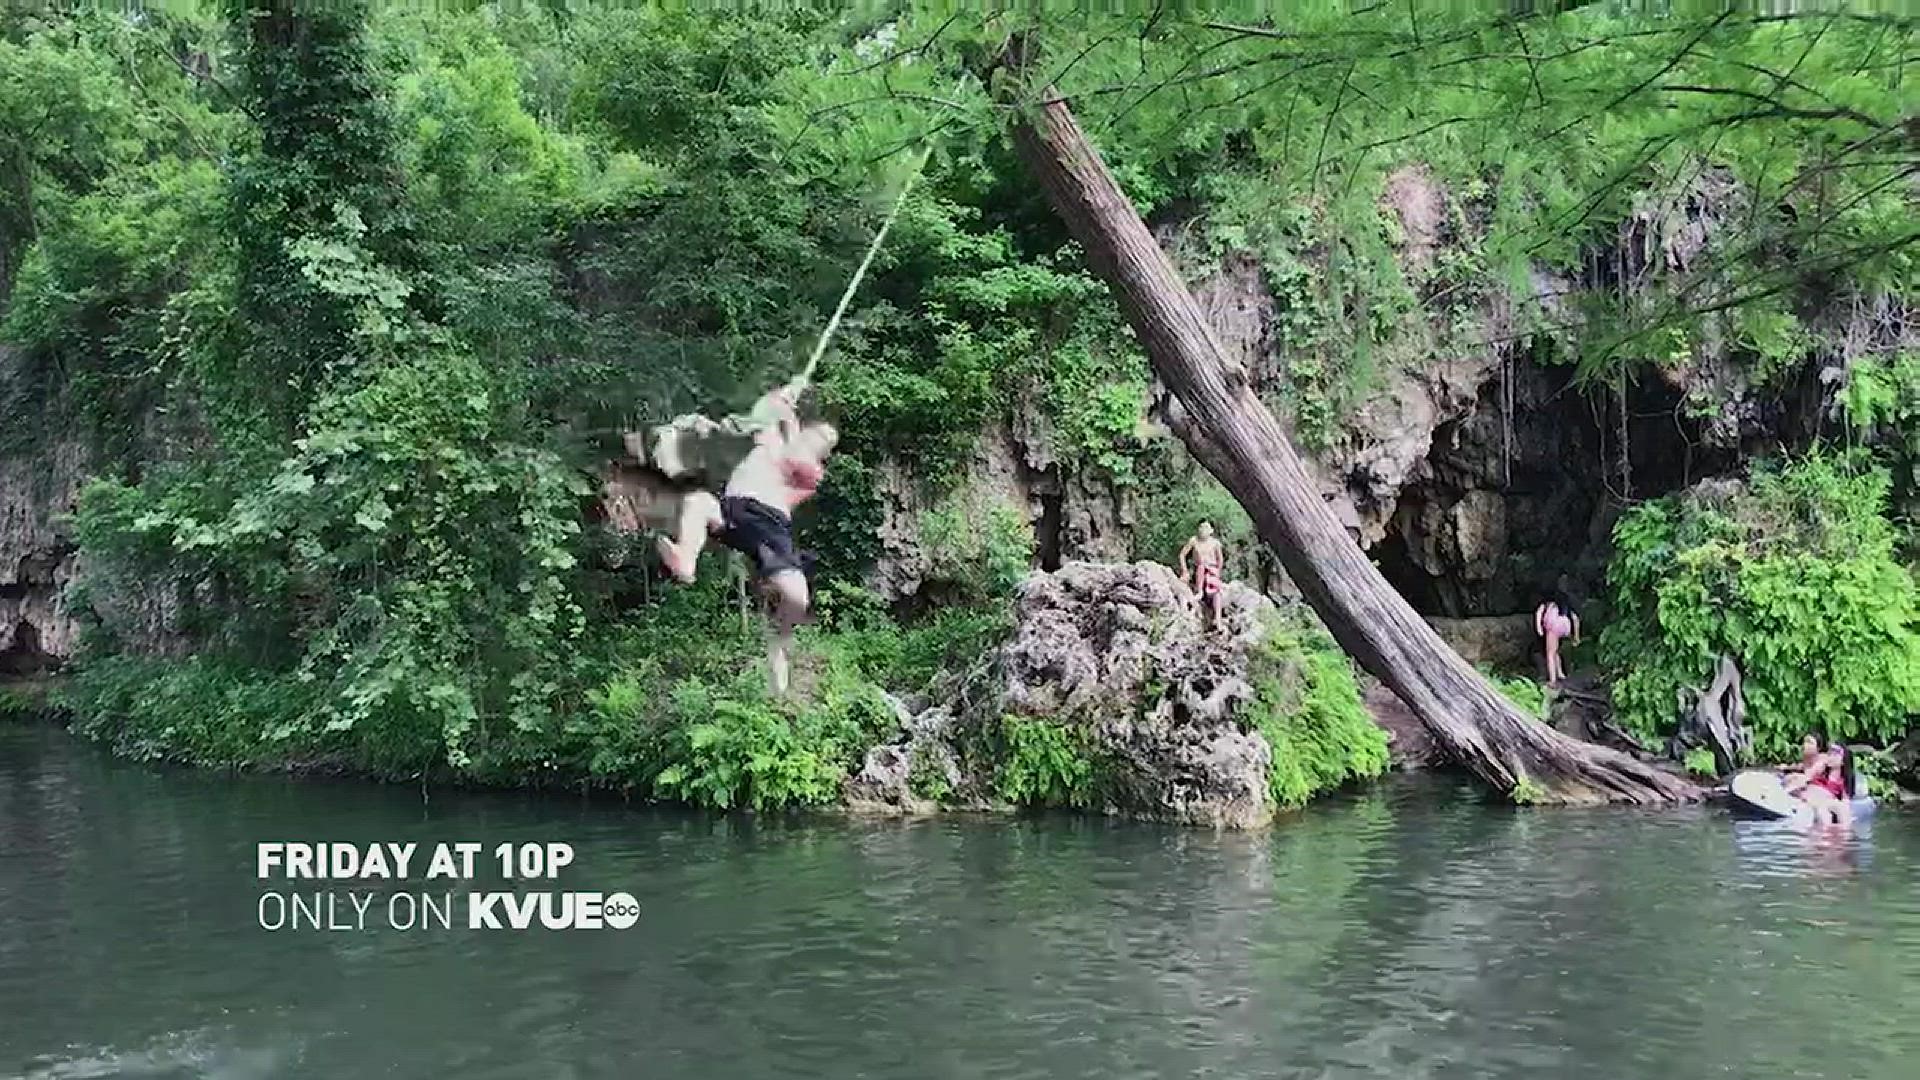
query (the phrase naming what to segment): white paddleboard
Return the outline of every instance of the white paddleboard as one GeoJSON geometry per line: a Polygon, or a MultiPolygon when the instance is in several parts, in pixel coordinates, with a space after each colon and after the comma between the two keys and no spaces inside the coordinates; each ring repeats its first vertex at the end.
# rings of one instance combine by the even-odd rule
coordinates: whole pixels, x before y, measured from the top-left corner
{"type": "Polygon", "coordinates": [[[1778,774],[1761,770],[1747,770],[1735,775],[1730,784],[1730,793],[1749,810],[1777,818],[1792,817],[1806,809],[1805,802],[1787,792],[1778,774]]]}
{"type": "MultiPolygon", "coordinates": [[[[1810,825],[1814,819],[1812,808],[1803,800],[1787,791],[1781,774],[1766,770],[1747,770],[1733,776],[1729,788],[1736,810],[1751,816],[1790,820],[1796,823],[1810,825]]],[[[1851,818],[1856,821],[1871,814],[1875,806],[1874,800],[1862,792],[1848,802],[1851,818]]]]}

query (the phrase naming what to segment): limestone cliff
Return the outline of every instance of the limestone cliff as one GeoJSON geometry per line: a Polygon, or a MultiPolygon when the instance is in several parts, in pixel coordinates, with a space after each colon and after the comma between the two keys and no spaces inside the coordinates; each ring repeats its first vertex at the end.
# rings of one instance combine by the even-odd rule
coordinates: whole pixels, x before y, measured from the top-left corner
{"type": "MultiPolygon", "coordinates": [[[[1725,175],[1708,168],[1683,190],[1647,200],[1572,272],[1533,269],[1520,296],[1484,275],[1443,277],[1445,263],[1484,240],[1486,209],[1449,191],[1420,166],[1407,166],[1387,178],[1380,211],[1395,223],[1395,259],[1420,303],[1397,322],[1363,389],[1337,409],[1329,429],[1305,438],[1288,409],[1291,375],[1282,308],[1259,260],[1247,252],[1218,253],[1198,218],[1162,223],[1156,236],[1175,257],[1229,354],[1243,360],[1314,469],[1324,496],[1394,585],[1424,614],[1450,620],[1506,617],[1530,611],[1542,592],[1558,588],[1586,601],[1601,592],[1612,524],[1622,505],[1739,469],[1755,454],[1803,444],[1819,430],[1851,358],[1920,344],[1920,322],[1900,300],[1834,298],[1806,320],[1818,336],[1813,357],[1767,387],[1755,386],[1744,346],[1714,324],[1684,350],[1631,379],[1596,385],[1576,382],[1571,331],[1555,323],[1583,292],[1657,290],[1660,274],[1694,268],[1718,230],[1733,226],[1742,195],[1725,175]]],[[[964,500],[1015,507],[1034,530],[1041,564],[1150,555],[1133,542],[1151,509],[1140,493],[1054,451],[1043,409],[1022,399],[982,433],[964,500]]],[[[920,582],[917,519],[927,506],[915,475],[894,466],[885,472],[884,551],[873,581],[888,598],[912,594],[920,582]]],[[[1175,474],[1200,475],[1177,445],[1175,474]]],[[[1156,386],[1154,421],[1172,405],[1156,386]]]]}
{"type": "MultiPolygon", "coordinates": [[[[77,554],[65,520],[87,467],[86,449],[74,438],[36,430],[31,438],[13,438],[9,444],[24,448],[11,454],[0,453],[0,677],[38,674],[70,656],[75,643],[77,625],[68,610],[65,589],[76,573],[77,554]]],[[[47,417],[10,416],[4,420],[12,435],[21,435],[25,425],[45,425],[47,417]]],[[[0,376],[14,363],[14,353],[0,347],[0,376]]]]}

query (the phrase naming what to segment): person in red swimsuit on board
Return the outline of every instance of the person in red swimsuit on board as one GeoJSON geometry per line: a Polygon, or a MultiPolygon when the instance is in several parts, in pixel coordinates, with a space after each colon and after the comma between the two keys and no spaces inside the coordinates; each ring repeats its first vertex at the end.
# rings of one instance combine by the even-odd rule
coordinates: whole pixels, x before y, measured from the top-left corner
{"type": "Polygon", "coordinates": [[[1818,739],[1821,753],[1800,772],[1790,777],[1786,784],[1786,790],[1809,804],[1813,811],[1815,821],[1840,824],[1850,820],[1854,771],[1851,754],[1844,743],[1830,743],[1823,737],[1818,739]]]}
{"type": "Polygon", "coordinates": [[[676,539],[660,539],[658,549],[663,564],[679,581],[692,582],[699,556],[710,537],[748,556],[772,608],[772,631],[769,644],[769,675],[775,695],[786,694],[789,683],[790,652],[795,629],[811,611],[807,569],[810,560],[794,543],[792,514],[797,507],[816,492],[825,471],[825,460],[837,443],[837,431],[828,423],[801,424],[795,407],[796,389],[785,386],[764,398],[755,411],[772,414],[774,423],[758,435],[752,452],[734,469],[719,499],[704,491],[688,492],[682,499],[676,539]]]}

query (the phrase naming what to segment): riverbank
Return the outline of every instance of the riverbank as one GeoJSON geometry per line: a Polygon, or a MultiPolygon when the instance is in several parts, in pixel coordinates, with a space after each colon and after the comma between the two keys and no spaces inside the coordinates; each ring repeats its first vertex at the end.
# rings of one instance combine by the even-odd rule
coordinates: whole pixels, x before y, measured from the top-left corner
{"type": "Polygon", "coordinates": [[[637,799],[724,810],[830,806],[890,814],[1046,808],[1228,828],[1249,828],[1388,767],[1388,736],[1368,717],[1350,663],[1304,611],[1271,602],[1241,585],[1228,586],[1220,625],[1207,631],[1173,572],[1155,564],[1070,563],[1054,573],[1029,573],[1004,611],[951,612],[914,630],[841,611],[802,636],[791,697],[768,698],[758,660],[760,642],[731,606],[706,604],[697,588],[621,632],[581,670],[605,673],[572,693],[571,705],[543,724],[477,716],[459,733],[419,726],[402,701],[345,723],[319,708],[325,688],[307,680],[197,658],[152,662],[114,656],[83,665],[48,701],[67,711],[72,730],[129,758],[209,767],[488,788],[600,789],[637,799]]]}
{"type": "Polygon", "coordinates": [[[41,676],[28,679],[0,680],[0,721],[13,720],[43,719],[64,721],[64,711],[51,701],[64,683],[58,676],[41,676]]]}

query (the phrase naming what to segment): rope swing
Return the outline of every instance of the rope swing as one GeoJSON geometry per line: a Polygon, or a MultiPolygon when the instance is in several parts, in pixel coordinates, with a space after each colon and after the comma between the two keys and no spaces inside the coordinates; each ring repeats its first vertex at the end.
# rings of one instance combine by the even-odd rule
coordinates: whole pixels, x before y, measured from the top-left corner
{"type": "MultiPolygon", "coordinates": [[[[927,144],[921,151],[891,208],[848,284],[801,374],[789,384],[795,400],[810,387],[812,378],[853,298],[933,152],[934,143],[929,132],[927,144]]],[[[963,74],[955,88],[956,98],[965,90],[972,78],[971,74],[963,74]]]]}
{"type": "MultiPolygon", "coordinates": [[[[787,384],[791,400],[797,405],[799,399],[810,387],[815,373],[842,321],[844,316],[931,156],[933,147],[930,142],[920,153],[893,204],[844,290],[827,324],[819,336],[810,356],[801,373],[787,384]]],[[[751,419],[756,426],[769,426],[774,418],[763,414],[764,410],[756,408],[751,419]]]]}
{"type": "Polygon", "coordinates": [[[814,373],[853,298],[901,211],[932,153],[933,148],[931,143],[922,151],[905,181],[899,194],[844,291],[828,323],[821,334],[803,371],[792,384],[797,392],[803,392],[810,384],[814,373]]]}

